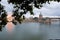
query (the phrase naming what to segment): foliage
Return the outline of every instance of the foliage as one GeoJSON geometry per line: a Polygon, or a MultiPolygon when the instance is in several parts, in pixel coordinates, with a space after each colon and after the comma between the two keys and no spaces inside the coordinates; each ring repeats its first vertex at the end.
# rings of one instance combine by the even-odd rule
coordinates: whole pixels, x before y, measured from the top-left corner
{"type": "MultiPolygon", "coordinates": [[[[17,21],[20,22],[20,21],[19,17],[20,19],[22,15],[24,17],[23,15],[27,13],[29,10],[30,14],[33,14],[33,6],[37,8],[41,8],[43,5],[41,4],[48,2],[49,3],[51,1],[53,1],[53,0],[8,0],[8,3],[11,3],[15,5],[14,8],[16,10],[13,10],[13,15],[11,16],[14,16],[17,21]],[[23,10],[23,12],[19,12],[19,10],[23,10]]],[[[54,1],[58,1],[59,3],[60,0],[55,0],[54,1]]]]}
{"type": "Polygon", "coordinates": [[[34,17],[33,20],[38,21],[38,17],[34,17]]]}
{"type": "Polygon", "coordinates": [[[0,4],[0,31],[2,31],[2,27],[4,27],[7,23],[7,18],[6,20],[7,15],[5,9],[4,11],[4,7],[0,4]]]}

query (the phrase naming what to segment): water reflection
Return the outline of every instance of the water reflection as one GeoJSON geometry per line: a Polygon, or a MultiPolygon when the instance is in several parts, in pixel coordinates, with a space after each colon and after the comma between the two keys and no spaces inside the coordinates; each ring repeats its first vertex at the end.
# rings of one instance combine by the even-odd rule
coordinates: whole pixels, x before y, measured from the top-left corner
{"type": "Polygon", "coordinates": [[[12,40],[15,39],[15,40],[48,40],[48,39],[59,39],[60,38],[60,27],[59,24],[55,23],[50,25],[47,25],[47,24],[40,24],[40,23],[22,23],[22,24],[18,24],[15,27],[12,22],[8,22],[5,28],[6,28],[7,32],[5,32],[5,30],[3,30],[2,32],[0,32],[0,40],[2,38],[3,39],[3,37],[5,38],[6,37],[6,40],[9,38],[10,39],[12,40]],[[9,33],[13,33],[10,35],[9,33]],[[4,36],[4,35],[6,35],[4,36]],[[7,33],[8,32],[8,33],[7,33]],[[9,36],[9,37],[8,36],[9,36]]]}
{"type": "Polygon", "coordinates": [[[7,33],[8,32],[12,32],[14,30],[14,26],[12,22],[8,22],[6,26],[7,33]]]}

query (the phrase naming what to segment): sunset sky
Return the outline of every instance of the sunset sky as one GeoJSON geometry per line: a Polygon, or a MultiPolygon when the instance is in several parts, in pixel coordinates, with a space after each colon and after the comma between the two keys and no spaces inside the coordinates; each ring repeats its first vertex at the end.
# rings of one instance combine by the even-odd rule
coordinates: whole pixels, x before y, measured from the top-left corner
{"type": "MultiPolygon", "coordinates": [[[[38,9],[34,7],[33,11],[35,15],[33,15],[37,17],[40,13],[40,12],[45,16],[60,16],[60,1],[59,3],[57,2],[52,2],[54,1],[50,2],[50,4],[47,3],[45,4],[44,5],[41,9],[38,9]]],[[[5,10],[8,12],[12,12],[13,8],[13,4],[9,4],[8,5],[7,0],[2,0],[1,3],[1,4],[5,6],[5,10]]],[[[24,16],[29,17],[30,17],[30,14],[28,14],[29,12],[24,16]]]]}
{"type": "Polygon", "coordinates": [[[12,18],[12,13],[9,12],[8,17],[7,15],[7,19],[10,23],[14,18],[13,16],[12,18]]]}

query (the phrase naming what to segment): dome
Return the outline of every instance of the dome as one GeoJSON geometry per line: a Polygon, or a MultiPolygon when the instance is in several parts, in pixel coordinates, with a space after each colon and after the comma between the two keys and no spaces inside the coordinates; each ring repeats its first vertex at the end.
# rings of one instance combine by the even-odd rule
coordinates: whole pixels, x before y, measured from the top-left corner
{"type": "Polygon", "coordinates": [[[42,16],[41,12],[39,16],[42,16]]]}

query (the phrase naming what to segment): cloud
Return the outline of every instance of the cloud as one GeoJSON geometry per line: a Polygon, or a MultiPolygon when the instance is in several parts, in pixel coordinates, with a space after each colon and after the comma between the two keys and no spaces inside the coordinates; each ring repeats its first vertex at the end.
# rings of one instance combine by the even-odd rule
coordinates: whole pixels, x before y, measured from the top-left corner
{"type": "Polygon", "coordinates": [[[39,15],[41,11],[42,15],[47,16],[60,16],[60,1],[59,3],[57,2],[52,2],[54,1],[50,2],[50,4],[47,3],[42,5],[44,6],[40,9],[38,9],[34,8],[34,13],[38,15],[39,15]]]}
{"type": "Polygon", "coordinates": [[[57,2],[52,2],[54,1],[50,2],[50,4],[44,4],[46,5],[42,8],[42,12],[46,12],[47,15],[48,13],[48,16],[56,16],[60,15],[60,10],[59,12],[60,8],[60,1],[59,3],[57,2]],[[43,9],[44,8],[46,9],[43,9]],[[46,11],[44,11],[44,10],[45,10],[46,11]]]}
{"type": "Polygon", "coordinates": [[[4,9],[8,12],[12,12],[13,8],[13,4],[8,4],[7,0],[2,0],[1,3],[4,7],[4,9]]]}
{"type": "MultiPolygon", "coordinates": [[[[39,15],[41,12],[43,16],[60,16],[60,1],[59,3],[57,2],[51,1],[50,4],[46,3],[47,4],[44,3],[42,8],[40,9],[34,8],[33,11],[35,15],[35,16],[39,16],[39,15]]],[[[8,12],[12,12],[13,8],[13,4],[9,4],[8,5],[7,0],[2,0],[1,4],[5,6],[5,10],[8,12]]],[[[29,12],[24,16],[29,17],[30,17],[30,13],[29,12]]]]}

